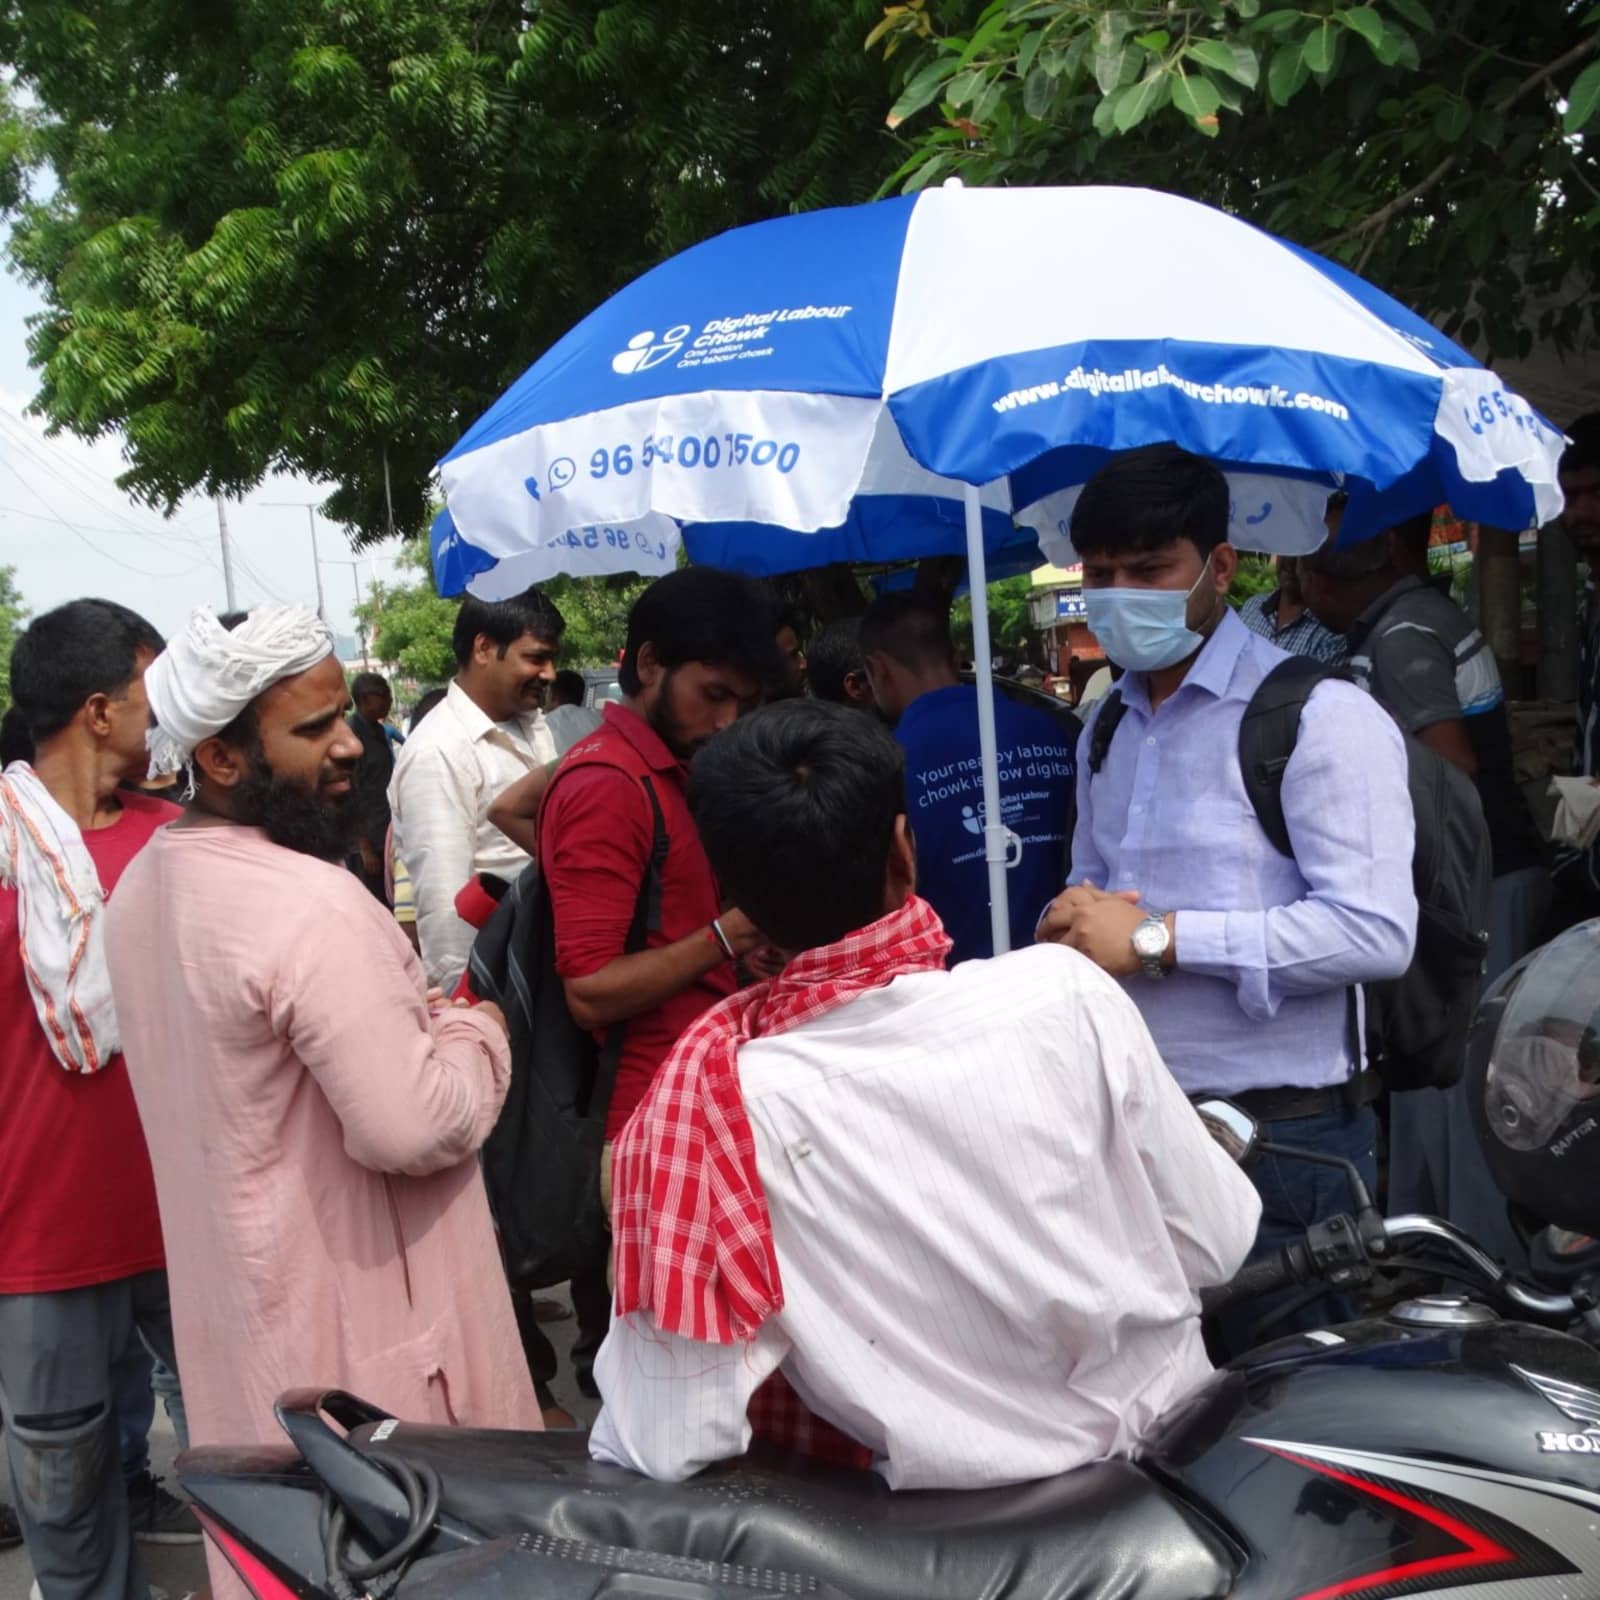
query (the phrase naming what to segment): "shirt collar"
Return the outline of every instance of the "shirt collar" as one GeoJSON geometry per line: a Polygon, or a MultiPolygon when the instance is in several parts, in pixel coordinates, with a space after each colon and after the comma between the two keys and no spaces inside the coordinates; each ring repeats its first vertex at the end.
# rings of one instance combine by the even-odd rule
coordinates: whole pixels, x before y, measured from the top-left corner
{"type": "Polygon", "coordinates": [[[642,715],[615,701],[610,701],[603,708],[603,723],[622,737],[653,770],[668,773],[684,771],[684,767],[642,715]]]}
{"type": "Polygon", "coordinates": [[[953,707],[955,703],[969,698],[976,702],[976,688],[974,684],[959,683],[924,692],[906,706],[899,719],[898,728],[902,730],[909,724],[915,724],[925,717],[936,715],[941,709],[953,707]]]}
{"type": "MultiPolygon", "coordinates": [[[[493,721],[460,685],[458,681],[452,680],[447,691],[446,702],[471,741],[477,742],[496,731],[503,731],[507,725],[493,721]]],[[[530,738],[543,719],[543,714],[537,710],[512,720],[530,738]]]]}
{"type": "Polygon", "coordinates": [[[1403,596],[1427,587],[1423,579],[1413,576],[1402,579],[1375,599],[1361,614],[1351,629],[1349,636],[1352,650],[1357,648],[1393,604],[1403,596]]]}
{"type": "MultiPolygon", "coordinates": [[[[1225,607],[1222,618],[1207,640],[1174,696],[1194,687],[1220,699],[1227,694],[1241,655],[1252,635],[1231,607],[1225,607]]],[[[1121,692],[1128,705],[1149,716],[1150,710],[1146,674],[1126,673],[1122,681],[1121,692]]]]}

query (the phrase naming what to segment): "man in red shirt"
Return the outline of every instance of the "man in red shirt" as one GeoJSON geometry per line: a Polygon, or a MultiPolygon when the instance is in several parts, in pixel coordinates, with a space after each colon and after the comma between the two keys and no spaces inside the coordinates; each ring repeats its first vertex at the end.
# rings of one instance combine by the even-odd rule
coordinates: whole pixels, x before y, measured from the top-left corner
{"type": "MultiPolygon", "coordinates": [[[[601,1188],[609,1205],[609,1146],[633,1112],[683,1029],[737,986],[736,963],[762,948],[762,936],[738,910],[725,911],[685,799],[688,763],[709,738],[759,704],[768,688],[782,681],[786,664],[777,646],[777,617],[763,590],[749,580],[707,568],[689,568],[656,581],[634,603],[618,677],[624,698],[605,707],[603,726],[570,750],[545,795],[539,822],[540,860],[553,912],[557,967],[573,1019],[602,1039],[614,1026],[626,1028],[607,1122],[601,1188]],[[628,951],[628,937],[655,838],[652,791],[669,841],[662,869],[659,928],[648,933],[644,949],[628,951]]],[[[580,1386],[593,1395],[592,1361],[608,1326],[610,1303],[603,1262],[572,1287],[581,1323],[573,1358],[580,1386]]]]}
{"type": "Polygon", "coordinates": [[[148,1589],[135,1553],[115,1418],[119,1372],[139,1337],[168,1367],[175,1367],[162,1238],[149,1158],[118,1042],[102,943],[103,904],[130,860],[178,808],[118,786],[144,775],[149,714],[142,679],[164,642],[151,625],[121,605],[82,599],[37,618],[16,643],[11,662],[12,696],[34,744],[33,763],[15,762],[0,778],[0,1072],[0,1371],[9,1459],[19,1518],[42,1600],[144,1600],[148,1589]]]}

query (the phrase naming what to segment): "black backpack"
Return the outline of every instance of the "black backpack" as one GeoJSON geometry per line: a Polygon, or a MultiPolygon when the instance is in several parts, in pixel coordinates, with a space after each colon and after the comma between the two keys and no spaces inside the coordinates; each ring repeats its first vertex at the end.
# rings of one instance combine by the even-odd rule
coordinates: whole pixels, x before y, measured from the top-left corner
{"type": "MultiPolygon", "coordinates": [[[[1411,735],[1404,735],[1416,834],[1412,868],[1420,915],[1413,964],[1397,979],[1365,985],[1367,1062],[1391,1091],[1450,1086],[1461,1076],[1467,1034],[1476,1008],[1487,950],[1491,871],[1490,839],[1476,787],[1464,773],[1411,735]]],[[[1283,775],[1296,746],[1301,714],[1315,686],[1329,679],[1349,680],[1348,674],[1305,657],[1292,656],[1272,669],[1253,695],[1241,722],[1238,753],[1244,786],[1263,830],[1278,852],[1293,857],[1281,796],[1283,775]]],[[[1125,708],[1119,691],[1109,691],[1090,738],[1090,776],[1099,772],[1125,708]]]]}
{"type": "MultiPolygon", "coordinates": [[[[562,1283],[606,1260],[610,1222],[600,1201],[599,1174],[605,1124],[623,1045],[625,1024],[609,1029],[602,1046],[572,1019],[555,965],[555,931],[549,896],[536,862],[523,872],[476,938],[467,973],[473,993],[498,1004],[507,1017],[512,1066],[510,1085],[502,1112],[482,1151],[482,1170],[510,1283],[521,1290],[562,1283]]],[[[658,797],[649,777],[638,777],[652,810],[652,848],[625,946],[626,953],[640,952],[661,924],[662,875],[670,842],[658,797]]]]}

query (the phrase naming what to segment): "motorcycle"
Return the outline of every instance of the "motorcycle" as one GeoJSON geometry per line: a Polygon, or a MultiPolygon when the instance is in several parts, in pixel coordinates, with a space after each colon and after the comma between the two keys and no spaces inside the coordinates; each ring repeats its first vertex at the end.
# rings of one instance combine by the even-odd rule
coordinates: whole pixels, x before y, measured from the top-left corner
{"type": "MultiPolygon", "coordinates": [[[[1560,1292],[1518,1281],[1448,1222],[1422,1215],[1380,1217],[1353,1166],[1345,1166],[1353,1206],[1204,1298],[1210,1312],[1298,1285],[1361,1289],[1380,1272],[1421,1271],[1467,1290],[1419,1295],[1357,1322],[1276,1339],[1223,1368],[1168,1416],[1136,1460],[1108,1460],[1050,1480],[984,1490],[890,1492],[880,1478],[757,1451],[672,1485],[592,1462],[582,1433],[524,1434],[411,1425],[343,1392],[307,1390],[283,1396],[276,1410],[289,1444],[275,1449],[194,1448],[177,1469],[209,1534],[259,1600],[732,1600],[756,1594],[835,1600],[1377,1600],[1468,1593],[1476,1600],[1597,1600],[1600,1579],[1600,1261],[1567,1238],[1549,1246],[1570,1268],[1560,1292]]],[[[1261,1143],[1254,1123],[1223,1101],[1199,1109],[1241,1161],[1260,1151],[1327,1161],[1261,1143]]]]}

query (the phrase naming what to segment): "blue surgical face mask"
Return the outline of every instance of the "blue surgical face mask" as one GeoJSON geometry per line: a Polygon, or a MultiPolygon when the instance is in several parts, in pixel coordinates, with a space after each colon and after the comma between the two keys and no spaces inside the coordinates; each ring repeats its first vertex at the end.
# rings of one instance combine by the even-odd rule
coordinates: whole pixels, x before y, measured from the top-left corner
{"type": "Polygon", "coordinates": [[[1209,555],[1198,579],[1188,591],[1116,588],[1084,590],[1088,626],[1112,662],[1128,671],[1151,672],[1173,666],[1200,650],[1206,637],[1187,626],[1188,600],[1207,578],[1211,562],[1209,555]]]}

